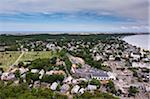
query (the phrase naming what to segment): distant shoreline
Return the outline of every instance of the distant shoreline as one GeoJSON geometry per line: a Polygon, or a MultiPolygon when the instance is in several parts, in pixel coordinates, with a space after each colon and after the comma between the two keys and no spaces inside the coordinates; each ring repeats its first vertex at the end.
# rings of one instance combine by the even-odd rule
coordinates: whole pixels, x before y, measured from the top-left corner
{"type": "Polygon", "coordinates": [[[149,50],[150,52],[150,45],[149,47],[150,41],[149,40],[150,34],[141,34],[137,35],[133,35],[125,36],[122,38],[120,39],[122,40],[126,42],[127,42],[127,43],[140,48],[145,50],[149,50]],[[146,36],[145,37],[145,35],[146,35],[146,36]],[[139,38],[139,36],[140,36],[140,37],[139,38]]]}

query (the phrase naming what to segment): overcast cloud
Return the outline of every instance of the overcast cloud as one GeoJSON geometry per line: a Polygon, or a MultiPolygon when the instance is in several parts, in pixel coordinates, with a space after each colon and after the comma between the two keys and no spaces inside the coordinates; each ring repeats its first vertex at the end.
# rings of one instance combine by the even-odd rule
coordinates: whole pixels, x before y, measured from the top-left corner
{"type": "MultiPolygon", "coordinates": [[[[63,28],[67,28],[67,24],[71,24],[77,26],[82,25],[80,24],[85,25],[84,23],[88,24],[88,27],[92,25],[95,30],[98,30],[98,28],[103,27],[102,25],[105,24],[104,26],[108,26],[112,28],[116,28],[120,29],[124,31],[128,29],[132,29],[136,31],[148,31],[149,26],[148,25],[148,21],[149,15],[148,17],[149,6],[149,2],[150,0],[0,0],[0,18],[1,26],[0,30],[10,29],[10,27],[13,31],[13,29],[10,24],[23,24],[25,21],[30,20],[30,22],[37,22],[38,25],[43,24],[47,26],[52,26],[52,23],[56,23],[55,27],[57,27],[57,23],[59,24],[58,28],[59,27],[64,24],[59,25],[62,21],[66,26],[63,28]],[[51,21],[47,23],[43,23],[41,22],[42,20],[49,21],[51,21]],[[53,20],[48,19],[48,18],[54,16],[53,20]],[[24,19],[24,21],[20,21],[20,17],[24,19]],[[5,26],[9,26],[9,28],[3,27],[5,22],[5,26]],[[57,21],[55,20],[57,15],[57,21]],[[92,21],[93,19],[93,23],[88,21],[92,21]],[[74,21],[79,21],[79,23],[78,23],[74,21]],[[41,18],[43,16],[46,18],[41,18]],[[39,18],[35,18],[37,17],[41,17],[39,18]],[[81,21],[83,20],[84,22],[81,21]]],[[[37,26],[34,23],[34,27],[32,23],[33,28],[37,26]]],[[[29,23],[27,23],[23,25],[27,25],[29,23]]],[[[31,29],[32,31],[32,27],[30,27],[31,29]]]]}

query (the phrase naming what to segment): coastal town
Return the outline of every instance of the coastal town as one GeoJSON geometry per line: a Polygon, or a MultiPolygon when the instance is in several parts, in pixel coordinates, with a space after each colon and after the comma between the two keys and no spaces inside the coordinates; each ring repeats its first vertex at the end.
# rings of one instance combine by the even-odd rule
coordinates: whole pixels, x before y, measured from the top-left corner
{"type": "MultiPolygon", "coordinates": [[[[99,35],[85,36],[68,36],[55,37],[59,39],[52,38],[48,38],[44,39],[40,36],[43,39],[32,39],[28,36],[28,38],[24,39],[16,39],[9,42],[0,41],[0,79],[4,86],[10,85],[15,86],[20,85],[25,83],[29,89],[35,88],[36,89],[41,88],[45,88],[52,91],[56,94],[63,95],[68,99],[85,99],[90,96],[92,97],[96,96],[96,99],[150,99],[150,86],[149,82],[150,62],[150,51],[132,45],[122,40],[122,36],[116,36],[112,35],[110,36],[106,36],[105,39],[101,39],[99,35]],[[5,54],[8,54],[13,51],[20,53],[14,62],[10,64],[6,68],[2,65],[6,63],[2,60],[5,56],[5,54]],[[43,52],[47,52],[48,58],[43,58],[39,57],[34,59],[33,57],[24,60],[21,58],[25,57],[25,54],[32,53],[36,53],[34,57],[43,52]],[[97,98],[96,94],[98,93],[103,95],[102,98],[97,98]]],[[[9,55],[9,58],[13,59],[13,55],[9,55]]],[[[56,97],[52,99],[57,99],[56,97]]],[[[1,93],[0,96],[1,99],[1,93]]]]}

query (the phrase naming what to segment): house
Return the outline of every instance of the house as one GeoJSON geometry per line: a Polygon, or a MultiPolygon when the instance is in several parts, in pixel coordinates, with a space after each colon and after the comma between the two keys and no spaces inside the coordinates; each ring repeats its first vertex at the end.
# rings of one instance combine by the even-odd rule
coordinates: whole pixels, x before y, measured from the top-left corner
{"type": "Polygon", "coordinates": [[[33,87],[36,88],[40,87],[40,81],[35,81],[33,87]]]}
{"type": "Polygon", "coordinates": [[[75,85],[72,89],[71,91],[72,95],[74,93],[78,93],[78,92],[80,88],[80,86],[79,85],[75,85]]]}
{"type": "Polygon", "coordinates": [[[139,60],[141,55],[140,53],[131,53],[130,56],[133,57],[134,60],[139,60]]]}
{"type": "Polygon", "coordinates": [[[142,68],[146,68],[150,69],[150,64],[149,63],[137,62],[132,62],[132,67],[136,68],[140,68],[138,67],[142,68]]]}
{"type": "Polygon", "coordinates": [[[47,71],[46,73],[47,75],[60,74],[65,75],[65,72],[62,70],[50,70],[52,71],[47,71]]]}
{"type": "Polygon", "coordinates": [[[74,79],[70,76],[66,78],[62,81],[65,83],[72,83],[70,82],[74,79]]]}
{"type": "Polygon", "coordinates": [[[28,69],[23,68],[22,66],[20,69],[19,67],[19,71],[21,75],[28,71],[28,69]]]}
{"type": "Polygon", "coordinates": [[[94,60],[99,61],[99,60],[103,60],[103,56],[98,54],[94,57],[94,60]]]}
{"type": "Polygon", "coordinates": [[[146,92],[150,92],[150,85],[146,85],[145,88],[146,92]]]}
{"type": "Polygon", "coordinates": [[[31,69],[31,73],[38,73],[40,71],[37,69],[31,69]]]}
{"type": "Polygon", "coordinates": [[[114,61],[115,59],[116,58],[112,56],[114,55],[110,55],[109,58],[110,61],[114,61]]]}
{"type": "Polygon", "coordinates": [[[0,52],[4,52],[5,51],[5,47],[1,46],[0,47],[0,52]]]}
{"type": "Polygon", "coordinates": [[[14,80],[16,78],[15,75],[15,74],[7,72],[6,72],[2,74],[1,79],[2,80],[14,80]]]}
{"type": "Polygon", "coordinates": [[[59,84],[55,82],[53,83],[52,84],[50,87],[51,90],[56,90],[56,89],[58,85],[59,84]]]}
{"type": "Polygon", "coordinates": [[[61,93],[67,93],[65,92],[69,91],[70,87],[68,84],[63,84],[61,88],[61,93]]]}
{"type": "Polygon", "coordinates": [[[43,79],[42,78],[45,72],[43,69],[38,73],[40,74],[39,79],[43,79]]]}
{"type": "Polygon", "coordinates": [[[107,73],[109,77],[109,79],[114,80],[116,80],[116,77],[117,75],[111,72],[107,72],[107,73]]]}
{"type": "Polygon", "coordinates": [[[88,85],[87,88],[87,90],[92,91],[96,90],[97,89],[96,85],[88,85]]]}
{"type": "Polygon", "coordinates": [[[84,87],[83,89],[82,87],[79,91],[80,94],[83,94],[85,91],[84,87]]]}

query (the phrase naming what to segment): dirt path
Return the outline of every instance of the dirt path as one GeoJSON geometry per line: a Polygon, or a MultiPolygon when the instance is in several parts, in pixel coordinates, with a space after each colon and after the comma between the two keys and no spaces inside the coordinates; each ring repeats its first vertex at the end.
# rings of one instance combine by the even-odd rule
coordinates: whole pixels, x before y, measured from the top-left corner
{"type": "Polygon", "coordinates": [[[25,52],[23,50],[22,52],[15,62],[12,64],[12,66],[17,65],[17,64],[21,58],[24,54],[25,52]]]}

